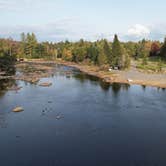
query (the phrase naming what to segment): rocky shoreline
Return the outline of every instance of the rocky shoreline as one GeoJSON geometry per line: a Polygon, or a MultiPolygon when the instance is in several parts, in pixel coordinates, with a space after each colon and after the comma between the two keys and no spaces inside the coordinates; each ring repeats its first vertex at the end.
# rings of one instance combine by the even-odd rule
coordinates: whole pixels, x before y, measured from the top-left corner
{"type": "Polygon", "coordinates": [[[41,78],[45,77],[49,77],[55,73],[55,69],[53,66],[54,64],[58,64],[73,67],[89,75],[95,76],[102,79],[104,81],[108,83],[122,83],[136,85],[152,86],[162,88],[166,88],[166,74],[150,74],[141,72],[137,70],[131,69],[127,71],[122,71],[114,70],[110,71],[102,70],[97,66],[81,64],[77,64],[72,62],[60,61],[55,61],[35,60],[29,60],[29,61],[16,64],[16,68],[23,74],[19,75],[19,73],[14,76],[9,77],[16,80],[20,80],[32,83],[34,83],[34,84],[39,82],[41,78]]]}

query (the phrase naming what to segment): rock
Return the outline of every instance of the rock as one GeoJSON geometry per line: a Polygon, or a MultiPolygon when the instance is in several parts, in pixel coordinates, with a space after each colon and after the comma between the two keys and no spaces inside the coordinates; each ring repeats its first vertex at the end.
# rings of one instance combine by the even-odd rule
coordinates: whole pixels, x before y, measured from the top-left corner
{"type": "Polygon", "coordinates": [[[40,83],[39,86],[48,87],[52,85],[52,83],[46,82],[44,83],[40,83]]]}
{"type": "Polygon", "coordinates": [[[34,84],[38,82],[39,82],[40,79],[39,78],[35,78],[30,81],[30,82],[34,84]]]}
{"type": "Polygon", "coordinates": [[[7,89],[13,91],[17,91],[21,89],[22,89],[22,87],[14,86],[13,86],[10,88],[7,89]]]}
{"type": "Polygon", "coordinates": [[[58,120],[62,119],[64,117],[60,115],[57,115],[56,118],[58,120]]]}
{"type": "Polygon", "coordinates": [[[13,109],[13,112],[21,112],[25,110],[21,107],[17,107],[13,109]]]}
{"type": "Polygon", "coordinates": [[[127,80],[129,83],[132,82],[134,81],[130,79],[127,80]]]}

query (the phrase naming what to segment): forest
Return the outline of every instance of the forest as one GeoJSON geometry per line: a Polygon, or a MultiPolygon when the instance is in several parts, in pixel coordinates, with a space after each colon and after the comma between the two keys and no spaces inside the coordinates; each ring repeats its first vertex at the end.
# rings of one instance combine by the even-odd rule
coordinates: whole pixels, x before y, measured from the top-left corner
{"type": "Polygon", "coordinates": [[[83,63],[93,65],[103,66],[115,68],[122,70],[129,68],[130,66],[131,59],[137,60],[141,60],[143,66],[147,64],[150,57],[155,57],[159,64],[165,61],[166,57],[166,38],[164,42],[146,40],[144,39],[138,42],[131,42],[133,41],[125,42],[120,42],[117,35],[115,35],[113,41],[111,42],[105,39],[99,40],[94,42],[86,41],[82,39],[76,42],[65,41],[55,43],[49,42],[38,42],[35,33],[22,33],[20,36],[20,41],[16,41],[11,38],[5,39],[0,39],[0,71],[7,70],[12,70],[11,67],[17,59],[35,59],[37,58],[51,60],[61,59],[65,61],[69,61],[77,63],[83,63]]]}

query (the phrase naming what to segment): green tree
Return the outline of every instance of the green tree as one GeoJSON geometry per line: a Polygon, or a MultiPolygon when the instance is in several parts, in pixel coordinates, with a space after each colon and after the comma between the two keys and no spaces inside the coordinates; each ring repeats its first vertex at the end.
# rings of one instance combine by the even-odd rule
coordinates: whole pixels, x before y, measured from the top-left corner
{"type": "Polygon", "coordinates": [[[107,41],[108,40],[104,40],[103,48],[103,52],[104,54],[107,58],[109,63],[111,64],[111,50],[107,41]]]}
{"type": "Polygon", "coordinates": [[[122,57],[123,59],[122,55],[123,56],[121,45],[118,39],[118,36],[116,35],[115,34],[114,39],[112,45],[112,50],[111,65],[113,66],[117,66],[121,68],[122,67],[122,63],[121,65],[122,62],[122,57]]]}
{"type": "Polygon", "coordinates": [[[161,59],[161,57],[158,62],[157,68],[160,73],[162,70],[163,65],[161,59]]]}
{"type": "Polygon", "coordinates": [[[166,58],[166,37],[164,41],[164,42],[160,50],[160,56],[166,58]]]}
{"type": "Polygon", "coordinates": [[[26,42],[26,53],[27,57],[31,58],[35,58],[36,54],[37,41],[36,37],[34,33],[30,34],[31,33],[27,33],[26,42]]]}
{"type": "Polygon", "coordinates": [[[98,63],[100,66],[108,64],[108,60],[107,56],[102,52],[104,51],[100,51],[98,58],[98,63]]]}
{"type": "Polygon", "coordinates": [[[99,56],[99,51],[96,44],[91,44],[87,50],[87,55],[90,60],[96,65],[97,64],[98,54],[99,56]]]}

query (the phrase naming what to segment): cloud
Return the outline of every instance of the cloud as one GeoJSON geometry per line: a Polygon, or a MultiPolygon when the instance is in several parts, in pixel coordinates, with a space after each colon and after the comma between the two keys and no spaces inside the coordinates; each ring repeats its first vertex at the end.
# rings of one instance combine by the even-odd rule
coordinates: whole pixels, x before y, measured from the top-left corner
{"type": "Polygon", "coordinates": [[[135,25],[128,30],[128,35],[138,37],[147,37],[150,33],[150,29],[149,28],[145,26],[140,24],[137,24],[135,25]]]}
{"type": "MultiPolygon", "coordinates": [[[[6,38],[11,37],[14,39],[19,40],[20,38],[20,34],[23,32],[27,33],[30,32],[34,32],[36,35],[39,41],[50,41],[54,42],[67,40],[72,41],[76,41],[80,39],[81,38],[92,41],[99,40],[104,38],[109,40],[113,40],[114,34],[115,32],[111,33],[102,31],[102,29],[98,29],[93,26],[89,24],[87,26],[86,22],[83,23],[81,19],[77,17],[68,17],[70,18],[58,19],[60,20],[55,20],[52,22],[45,24],[26,25],[0,26],[0,38],[6,38]]],[[[118,33],[118,36],[121,41],[138,41],[143,39],[144,38],[152,40],[158,40],[163,41],[164,38],[166,34],[166,23],[164,23],[160,24],[148,25],[148,26],[137,24],[126,30],[126,33],[118,33]]]]}
{"type": "Polygon", "coordinates": [[[83,38],[89,40],[93,40],[96,36],[96,34],[92,28],[92,27],[85,25],[87,24],[82,23],[80,19],[76,17],[71,17],[73,18],[66,18],[58,20],[56,20],[50,23],[46,24],[26,25],[4,26],[0,26],[0,33],[1,31],[0,37],[2,38],[6,38],[11,37],[17,40],[21,39],[20,38],[20,33],[24,32],[26,33],[30,32],[34,32],[39,40],[40,41],[59,41],[66,40],[75,41],[81,39],[79,38],[83,38]]]}
{"type": "Polygon", "coordinates": [[[145,26],[146,25],[137,24],[128,29],[127,33],[122,35],[122,39],[125,41],[135,41],[142,40],[143,38],[151,40],[158,40],[163,41],[164,38],[166,34],[166,23],[154,23],[156,24],[145,26]]]}

